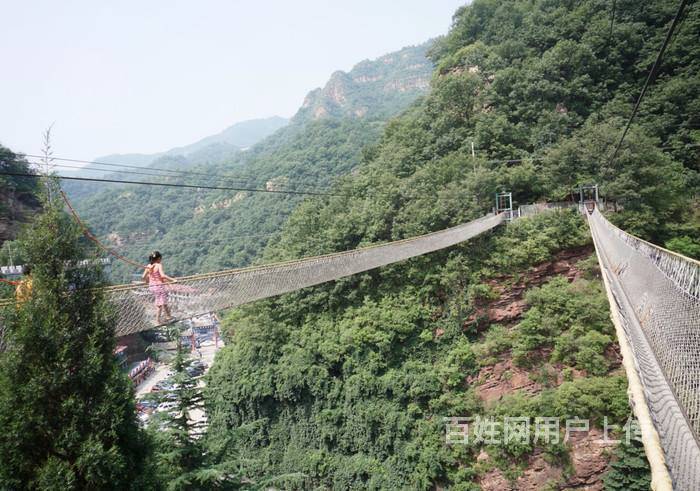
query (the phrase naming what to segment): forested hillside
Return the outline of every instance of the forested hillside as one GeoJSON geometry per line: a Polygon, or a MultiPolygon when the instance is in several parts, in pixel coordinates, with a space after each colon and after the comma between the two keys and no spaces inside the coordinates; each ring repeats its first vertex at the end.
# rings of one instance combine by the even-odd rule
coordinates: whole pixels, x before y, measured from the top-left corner
{"type": "MultiPolygon", "coordinates": [[[[433,65],[424,56],[430,43],[407,48],[373,61],[364,61],[347,73],[337,72],[325,88],[312,92],[291,123],[245,152],[234,154],[217,162],[191,167],[188,171],[205,173],[213,178],[167,178],[166,182],[182,182],[245,188],[324,191],[340,176],[347,174],[358,164],[363,146],[376,142],[383,129],[387,117],[398,114],[427,89],[433,65]],[[347,82],[337,83],[339,76],[347,82]],[[308,113],[311,106],[319,109],[308,113]]],[[[97,233],[129,257],[144,258],[155,248],[164,253],[169,272],[178,275],[242,266],[255,260],[268,242],[275,237],[291,211],[303,200],[300,196],[229,191],[166,189],[156,191],[118,185],[78,202],[79,211],[97,233]]],[[[128,280],[132,271],[116,264],[113,274],[115,280],[128,280]]],[[[171,164],[158,160],[158,167],[171,164]]]]}
{"type": "MultiPolygon", "coordinates": [[[[571,211],[523,219],[492,234],[451,249],[239,309],[227,316],[228,342],[208,376],[207,401],[212,427],[207,443],[211,451],[233,465],[247,482],[284,488],[383,489],[576,489],[648,489],[639,447],[599,448],[590,443],[601,435],[603,417],[622,425],[629,415],[625,379],[594,260],[584,220],[571,211]],[[445,417],[540,416],[591,418],[589,436],[555,444],[445,445],[445,417]],[[609,474],[608,464],[614,451],[621,459],[609,474]]],[[[690,255],[700,244],[697,196],[698,184],[700,9],[691,9],[666,54],[658,76],[616,159],[610,158],[677,6],[671,1],[616,2],[615,21],[611,23],[611,3],[598,0],[548,2],[477,0],[455,13],[452,29],[430,51],[436,67],[429,94],[388,124],[379,141],[363,152],[360,167],[334,187],[339,196],[307,200],[292,213],[278,240],[268,244],[263,258],[272,261],[342,250],[411,236],[461,223],[490,211],[495,191],[511,190],[517,203],[568,199],[580,183],[599,183],[603,196],[618,210],[609,217],[630,232],[690,255]]]]}

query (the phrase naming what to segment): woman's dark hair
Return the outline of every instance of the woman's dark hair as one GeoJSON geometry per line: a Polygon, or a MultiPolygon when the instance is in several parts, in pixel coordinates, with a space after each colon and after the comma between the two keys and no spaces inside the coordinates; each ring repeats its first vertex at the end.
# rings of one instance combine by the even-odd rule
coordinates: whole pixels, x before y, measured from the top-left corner
{"type": "Polygon", "coordinates": [[[29,264],[23,266],[22,273],[24,275],[30,275],[32,270],[31,265],[27,265],[29,264]]]}
{"type": "Polygon", "coordinates": [[[150,264],[154,264],[156,260],[161,259],[162,257],[161,253],[158,251],[153,251],[149,256],[149,258],[148,259],[150,264]]]}

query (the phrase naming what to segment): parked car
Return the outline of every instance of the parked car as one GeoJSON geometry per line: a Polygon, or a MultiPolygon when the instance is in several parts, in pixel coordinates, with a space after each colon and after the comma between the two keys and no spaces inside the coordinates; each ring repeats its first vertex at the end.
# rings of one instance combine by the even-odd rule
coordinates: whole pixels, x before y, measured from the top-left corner
{"type": "Polygon", "coordinates": [[[162,380],[154,385],[151,390],[151,392],[167,391],[171,391],[175,389],[176,387],[177,386],[170,381],[168,380],[162,380]]]}
{"type": "Polygon", "coordinates": [[[168,335],[164,332],[160,330],[156,329],[144,331],[141,334],[144,340],[153,343],[161,343],[170,341],[168,335]]]}
{"type": "Polygon", "coordinates": [[[185,369],[185,370],[188,375],[192,377],[196,377],[201,376],[204,372],[204,368],[200,366],[190,366],[185,369]]]}
{"type": "MultiPolygon", "coordinates": [[[[191,349],[192,345],[191,337],[187,336],[182,338],[182,347],[186,349],[191,349]]],[[[199,349],[200,347],[201,349],[201,342],[199,339],[195,339],[195,348],[199,349]]]]}
{"type": "Polygon", "coordinates": [[[163,399],[167,401],[176,401],[178,397],[176,393],[174,392],[168,392],[164,394],[163,399]]]}
{"type": "Polygon", "coordinates": [[[159,402],[155,400],[151,399],[141,399],[136,402],[136,407],[138,412],[149,412],[153,410],[158,406],[159,402]]]}

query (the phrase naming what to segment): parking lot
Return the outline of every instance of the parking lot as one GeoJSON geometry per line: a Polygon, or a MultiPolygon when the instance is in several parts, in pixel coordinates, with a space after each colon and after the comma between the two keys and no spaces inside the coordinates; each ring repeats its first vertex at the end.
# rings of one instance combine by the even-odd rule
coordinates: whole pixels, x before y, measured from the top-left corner
{"type": "MultiPolygon", "coordinates": [[[[170,362],[174,358],[176,351],[176,343],[170,343],[158,343],[161,353],[160,358],[168,361],[156,363],[153,372],[136,388],[136,395],[137,403],[147,395],[156,392],[163,392],[165,400],[160,402],[155,408],[151,407],[141,408],[139,412],[139,418],[145,425],[154,411],[170,410],[175,403],[168,405],[168,391],[172,390],[172,386],[168,383],[168,378],[173,375],[173,369],[170,362]]],[[[194,370],[192,375],[196,376],[203,375],[213,363],[216,353],[224,344],[218,337],[199,333],[195,333],[195,350],[190,352],[189,359],[195,364],[203,366],[203,370],[194,370]]],[[[195,408],[189,412],[189,419],[193,422],[201,422],[206,421],[206,416],[202,410],[195,408]]],[[[201,376],[198,381],[200,388],[205,384],[201,376]]]]}

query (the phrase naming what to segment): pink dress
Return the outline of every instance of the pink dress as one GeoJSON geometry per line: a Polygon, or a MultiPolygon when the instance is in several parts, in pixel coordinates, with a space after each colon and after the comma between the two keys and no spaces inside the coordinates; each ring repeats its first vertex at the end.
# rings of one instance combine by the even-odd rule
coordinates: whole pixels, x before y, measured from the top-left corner
{"type": "Polygon", "coordinates": [[[154,268],[150,268],[148,276],[149,280],[149,288],[150,292],[154,295],[155,301],[155,306],[163,306],[167,304],[168,295],[160,273],[156,267],[152,267],[154,268]]]}

